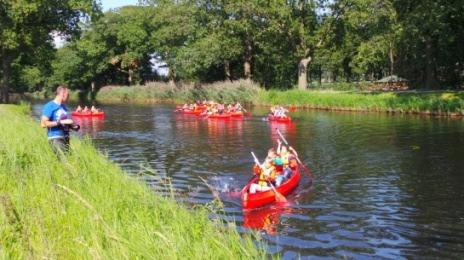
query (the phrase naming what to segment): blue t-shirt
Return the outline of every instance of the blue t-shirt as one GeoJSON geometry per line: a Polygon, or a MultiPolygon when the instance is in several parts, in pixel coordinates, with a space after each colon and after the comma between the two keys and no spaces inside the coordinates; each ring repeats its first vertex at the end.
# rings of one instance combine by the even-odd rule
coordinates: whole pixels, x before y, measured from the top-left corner
{"type": "MultiPolygon", "coordinates": [[[[66,119],[70,118],[69,117],[68,110],[66,106],[62,104],[58,104],[53,100],[49,102],[43,107],[42,115],[46,117],[51,121],[56,121],[66,119]]],[[[69,135],[69,131],[65,131],[63,127],[64,126],[55,126],[57,127],[47,128],[47,135],[49,139],[57,138],[61,138],[69,135]]]]}

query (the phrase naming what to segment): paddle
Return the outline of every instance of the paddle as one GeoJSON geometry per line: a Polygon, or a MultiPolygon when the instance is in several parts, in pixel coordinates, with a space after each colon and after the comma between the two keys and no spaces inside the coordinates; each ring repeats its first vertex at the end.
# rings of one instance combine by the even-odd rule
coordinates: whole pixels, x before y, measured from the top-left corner
{"type": "MultiPolygon", "coordinates": [[[[295,157],[298,162],[303,168],[308,175],[308,176],[312,178],[312,176],[311,172],[301,161],[297,155],[295,155],[295,157]]],[[[289,146],[289,144],[282,134],[281,133],[279,129],[277,129],[277,132],[280,137],[287,146],[289,146]]]]}
{"type": "Polygon", "coordinates": [[[244,107],[241,107],[241,108],[243,111],[245,116],[251,116],[251,113],[247,111],[244,107]]]}
{"type": "MultiPolygon", "coordinates": [[[[273,191],[275,195],[275,198],[276,202],[287,202],[286,198],[280,193],[278,192],[272,183],[268,180],[267,181],[273,191]]],[[[259,162],[257,158],[253,152],[251,152],[251,153],[254,158],[255,163],[260,167],[263,172],[265,170],[259,162]]]]}

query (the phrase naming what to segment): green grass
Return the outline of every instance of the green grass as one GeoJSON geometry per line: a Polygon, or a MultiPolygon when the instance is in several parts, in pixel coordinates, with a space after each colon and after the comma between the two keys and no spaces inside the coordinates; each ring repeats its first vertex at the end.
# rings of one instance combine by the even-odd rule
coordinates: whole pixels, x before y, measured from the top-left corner
{"type": "Polygon", "coordinates": [[[26,114],[28,110],[27,106],[0,105],[0,258],[22,259],[26,258],[41,259],[142,259],[244,259],[265,258],[264,253],[257,248],[249,237],[241,237],[234,228],[208,218],[209,211],[203,207],[189,211],[171,199],[165,199],[155,194],[139,181],[125,174],[122,170],[99,153],[89,141],[72,140],[71,154],[61,160],[53,153],[46,139],[44,130],[26,114]]]}
{"type": "Polygon", "coordinates": [[[272,90],[260,92],[257,104],[270,105],[279,104],[333,110],[375,111],[383,111],[405,113],[422,113],[440,115],[464,115],[464,92],[443,91],[435,92],[381,92],[375,93],[344,91],[298,90],[281,91],[272,90]]]}

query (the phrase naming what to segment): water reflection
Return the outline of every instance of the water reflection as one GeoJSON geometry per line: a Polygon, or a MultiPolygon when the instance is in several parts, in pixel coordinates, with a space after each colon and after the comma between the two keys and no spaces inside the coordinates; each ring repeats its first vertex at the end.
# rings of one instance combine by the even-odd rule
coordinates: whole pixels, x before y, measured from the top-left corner
{"type": "Polygon", "coordinates": [[[76,124],[80,125],[80,131],[83,135],[87,135],[91,137],[92,138],[96,138],[98,133],[103,130],[104,126],[104,118],[92,117],[74,117],[73,119],[76,124]]]}
{"type": "Polygon", "coordinates": [[[291,214],[293,210],[291,206],[291,202],[284,203],[280,203],[270,206],[254,210],[244,211],[243,214],[243,225],[244,227],[260,231],[264,231],[268,235],[274,236],[278,234],[278,226],[280,223],[280,219],[282,215],[287,215],[291,214]]]}

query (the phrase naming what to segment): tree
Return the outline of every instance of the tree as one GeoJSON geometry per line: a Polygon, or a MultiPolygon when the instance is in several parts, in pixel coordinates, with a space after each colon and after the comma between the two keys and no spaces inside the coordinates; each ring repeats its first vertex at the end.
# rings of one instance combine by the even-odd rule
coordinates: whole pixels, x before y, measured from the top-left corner
{"type": "Polygon", "coordinates": [[[394,1],[395,7],[398,12],[401,24],[404,29],[404,33],[401,42],[401,56],[402,70],[417,83],[431,89],[438,88],[440,83],[452,85],[457,85],[462,84],[463,80],[459,75],[463,71],[462,66],[464,59],[464,52],[462,47],[462,43],[464,38],[464,8],[462,1],[428,0],[415,2],[413,1],[394,1]]]}
{"type": "Polygon", "coordinates": [[[1,68],[2,78],[0,83],[1,87],[1,102],[9,102],[9,90],[11,82],[12,70],[12,64],[16,60],[24,53],[45,45],[51,46],[52,41],[51,33],[55,31],[59,32],[64,35],[72,36],[79,32],[79,20],[87,15],[93,15],[98,13],[99,7],[94,0],[66,0],[62,1],[42,0],[33,0],[29,1],[0,1],[0,56],[2,61],[1,68]]]}

